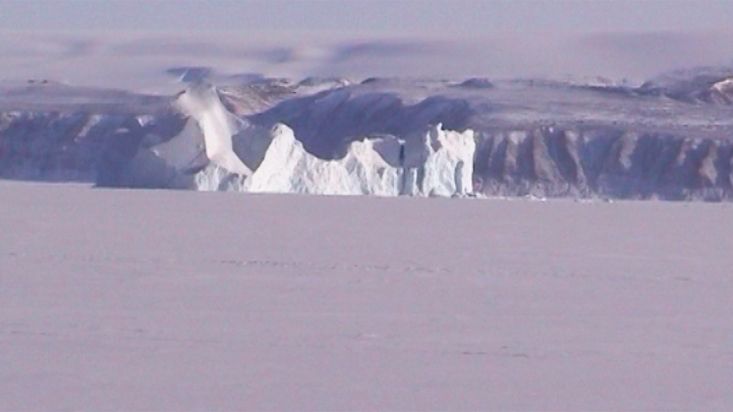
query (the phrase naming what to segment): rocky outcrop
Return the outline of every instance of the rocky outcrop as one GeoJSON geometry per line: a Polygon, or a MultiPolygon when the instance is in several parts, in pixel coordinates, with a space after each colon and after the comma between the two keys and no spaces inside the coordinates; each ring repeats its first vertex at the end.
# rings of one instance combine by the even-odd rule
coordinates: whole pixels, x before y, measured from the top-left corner
{"type": "Polygon", "coordinates": [[[151,114],[43,111],[9,111],[0,113],[0,177],[8,179],[96,182],[102,184],[117,183],[117,177],[139,150],[160,144],[178,135],[186,122],[180,114],[173,111],[162,113],[151,114]]]}
{"type": "Polygon", "coordinates": [[[732,163],[733,145],[728,141],[640,133],[613,129],[567,130],[548,127],[529,130],[509,130],[481,134],[475,160],[474,182],[478,191],[487,195],[516,196],[563,197],[686,200],[730,200],[732,196],[732,163]]]}

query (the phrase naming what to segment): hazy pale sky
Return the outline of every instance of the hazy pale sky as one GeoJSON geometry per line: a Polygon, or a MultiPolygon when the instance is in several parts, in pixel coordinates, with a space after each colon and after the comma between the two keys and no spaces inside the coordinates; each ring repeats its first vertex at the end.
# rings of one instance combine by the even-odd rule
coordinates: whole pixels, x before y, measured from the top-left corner
{"type": "Polygon", "coordinates": [[[727,30],[733,19],[733,0],[702,0],[692,1],[670,0],[509,0],[235,0],[0,0],[0,30],[27,31],[160,31],[173,32],[236,31],[298,32],[302,31],[404,33],[444,33],[448,35],[468,35],[497,32],[538,31],[588,32],[595,31],[708,31],[727,30]]]}
{"type": "Polygon", "coordinates": [[[49,78],[73,83],[121,87],[159,87],[168,67],[207,66],[221,73],[256,73],[297,78],[312,75],[334,75],[358,78],[373,76],[405,76],[448,77],[487,76],[492,78],[601,76],[642,81],[667,70],[697,66],[733,64],[733,0],[276,0],[0,0],[0,79],[49,78]]]}

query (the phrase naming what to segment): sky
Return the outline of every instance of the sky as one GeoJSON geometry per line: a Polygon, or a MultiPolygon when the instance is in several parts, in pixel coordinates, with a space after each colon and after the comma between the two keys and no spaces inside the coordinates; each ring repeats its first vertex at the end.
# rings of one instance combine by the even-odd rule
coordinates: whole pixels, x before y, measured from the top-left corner
{"type": "Polygon", "coordinates": [[[727,0],[510,0],[223,0],[0,0],[0,30],[25,31],[142,31],[183,33],[229,31],[248,33],[260,31],[275,32],[305,31],[394,33],[444,33],[448,35],[473,35],[499,32],[534,31],[590,32],[607,31],[695,31],[726,30],[733,19],[733,1],[727,0]]]}
{"type": "Polygon", "coordinates": [[[528,78],[607,77],[641,82],[669,70],[698,66],[733,65],[733,0],[385,0],[0,0],[0,81],[46,78],[77,84],[154,90],[170,77],[166,71],[172,67],[205,66],[223,74],[256,74],[297,78],[309,76],[340,76],[356,79],[377,76],[528,78]]]}

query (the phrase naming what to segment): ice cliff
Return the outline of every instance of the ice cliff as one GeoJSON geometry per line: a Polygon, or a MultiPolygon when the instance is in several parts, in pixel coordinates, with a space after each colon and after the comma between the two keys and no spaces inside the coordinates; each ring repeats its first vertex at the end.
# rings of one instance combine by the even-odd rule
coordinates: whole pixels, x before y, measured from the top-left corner
{"type": "Polygon", "coordinates": [[[490,82],[486,79],[457,81],[373,78],[357,83],[330,79],[293,82],[283,79],[258,78],[248,83],[218,88],[197,82],[175,96],[147,96],[118,91],[75,88],[51,82],[0,86],[0,178],[63,181],[87,181],[102,186],[301,193],[442,196],[470,195],[683,200],[733,200],[733,116],[731,71],[708,71],[662,77],[636,88],[624,84],[596,85],[529,80],[490,82]]]}

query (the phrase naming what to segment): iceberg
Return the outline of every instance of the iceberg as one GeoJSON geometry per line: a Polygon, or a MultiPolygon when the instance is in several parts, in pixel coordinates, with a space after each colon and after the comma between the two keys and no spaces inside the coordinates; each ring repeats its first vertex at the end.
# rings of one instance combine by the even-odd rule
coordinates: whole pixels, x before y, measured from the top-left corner
{"type": "Polygon", "coordinates": [[[366,139],[351,143],[345,156],[336,160],[325,160],[308,153],[289,127],[281,124],[272,129],[272,140],[259,167],[243,184],[241,191],[254,192],[353,195],[363,194],[383,196],[414,195],[438,195],[442,196],[465,195],[472,193],[471,178],[473,171],[473,158],[475,147],[472,130],[461,133],[443,130],[441,125],[437,125],[424,134],[422,139],[411,139],[416,143],[410,144],[391,136],[366,139]]]}
{"type": "MultiPolygon", "coordinates": [[[[179,95],[176,105],[197,124],[203,135],[203,148],[208,164],[195,173],[190,183],[195,190],[238,191],[242,192],[396,196],[400,195],[433,196],[470,195],[472,191],[473,158],[476,148],[473,131],[457,132],[443,129],[441,124],[433,126],[425,133],[412,135],[405,140],[392,136],[369,137],[350,143],[345,156],[338,159],[322,159],[306,150],[291,128],[283,124],[277,124],[267,133],[228,112],[214,87],[203,85],[197,85],[179,95]]],[[[179,135],[164,145],[168,147],[176,145],[177,140],[186,141],[178,151],[189,153],[184,158],[191,158],[191,139],[191,122],[179,135]]],[[[174,167],[182,173],[190,168],[184,167],[190,163],[176,161],[174,167]]],[[[153,149],[159,155],[166,153],[166,159],[176,159],[176,155],[160,149],[153,149]]]]}

